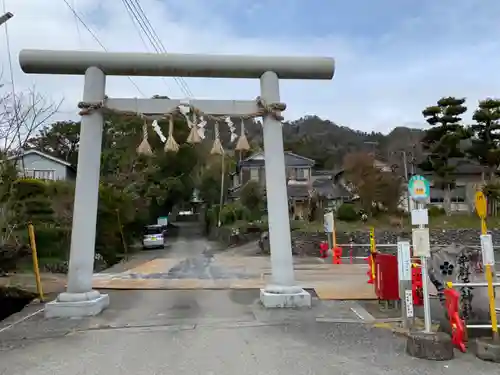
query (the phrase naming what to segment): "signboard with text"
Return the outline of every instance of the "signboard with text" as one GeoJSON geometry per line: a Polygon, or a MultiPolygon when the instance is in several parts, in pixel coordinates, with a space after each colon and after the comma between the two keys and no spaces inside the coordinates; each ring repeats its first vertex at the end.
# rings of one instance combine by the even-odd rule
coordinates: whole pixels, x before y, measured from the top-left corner
{"type": "Polygon", "coordinates": [[[424,177],[419,175],[415,175],[409,180],[408,187],[409,194],[412,199],[417,202],[424,202],[428,200],[430,196],[430,185],[428,180],[424,177]]]}

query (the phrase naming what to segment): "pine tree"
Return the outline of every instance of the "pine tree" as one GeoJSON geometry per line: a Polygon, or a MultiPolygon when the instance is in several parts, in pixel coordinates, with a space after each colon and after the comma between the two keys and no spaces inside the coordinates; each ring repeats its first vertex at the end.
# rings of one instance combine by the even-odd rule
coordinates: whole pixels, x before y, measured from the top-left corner
{"type": "Polygon", "coordinates": [[[449,215],[451,211],[451,191],[455,186],[455,180],[454,176],[455,166],[450,163],[450,159],[455,158],[463,157],[464,154],[460,147],[460,141],[467,137],[466,131],[461,123],[462,119],[460,116],[468,110],[465,105],[465,98],[446,97],[437,101],[437,105],[425,108],[422,113],[428,124],[432,126],[426,131],[422,140],[422,144],[426,157],[423,163],[419,164],[421,169],[432,172],[434,176],[433,181],[434,187],[444,190],[444,208],[449,215]]]}
{"type": "Polygon", "coordinates": [[[471,145],[467,152],[468,156],[477,161],[488,169],[489,174],[488,179],[492,180],[494,173],[500,165],[500,99],[488,99],[480,101],[478,107],[474,113],[473,119],[476,123],[470,126],[472,133],[471,145]]]}

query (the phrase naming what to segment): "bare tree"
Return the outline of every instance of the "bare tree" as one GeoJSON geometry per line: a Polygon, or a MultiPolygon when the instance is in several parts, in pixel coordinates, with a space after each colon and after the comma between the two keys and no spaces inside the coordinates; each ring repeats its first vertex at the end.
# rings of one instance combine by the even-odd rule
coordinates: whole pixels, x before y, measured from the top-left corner
{"type": "Polygon", "coordinates": [[[25,146],[27,140],[33,135],[42,127],[59,111],[62,101],[56,102],[51,101],[36,91],[35,87],[19,93],[16,93],[5,90],[6,85],[0,85],[0,141],[5,155],[14,154],[25,146]]]}
{"type": "Polygon", "coordinates": [[[402,193],[402,180],[397,174],[387,171],[383,171],[377,167],[373,155],[361,152],[347,154],[344,160],[344,167],[347,179],[350,183],[353,190],[358,196],[362,207],[366,213],[371,213],[375,207],[382,205],[384,209],[391,213],[396,212],[401,201],[402,193]]]}
{"type": "Polygon", "coordinates": [[[20,168],[24,173],[24,164],[20,166],[9,159],[13,156],[19,155],[29,138],[49,121],[53,115],[57,113],[63,101],[55,103],[47,99],[36,91],[34,87],[24,92],[16,93],[9,90],[7,85],[0,83],[0,177],[1,181],[0,188],[0,246],[4,246],[11,236],[14,227],[15,217],[13,210],[15,204],[12,193],[13,182],[18,175],[20,168]]]}

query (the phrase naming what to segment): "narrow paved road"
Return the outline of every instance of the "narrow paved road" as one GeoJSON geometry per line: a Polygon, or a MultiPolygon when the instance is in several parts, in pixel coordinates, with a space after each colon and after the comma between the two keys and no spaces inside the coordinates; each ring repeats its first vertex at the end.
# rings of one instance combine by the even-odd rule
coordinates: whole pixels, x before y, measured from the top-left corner
{"type": "MultiPolygon", "coordinates": [[[[305,374],[355,374],[386,375],[417,374],[451,374],[455,375],[490,374],[498,372],[498,365],[481,362],[470,355],[457,354],[456,360],[445,363],[421,361],[410,358],[404,352],[404,341],[387,330],[373,328],[354,322],[350,303],[338,302],[326,303],[315,300],[313,308],[306,310],[264,310],[258,303],[258,290],[198,290],[192,291],[165,290],[161,291],[123,291],[111,292],[111,305],[101,316],[85,319],[60,319],[44,320],[41,314],[37,314],[0,333],[0,375],[98,375],[131,374],[138,375],[165,374],[188,375],[305,374]],[[320,322],[320,317],[335,317],[320,322]]],[[[210,258],[207,242],[198,237],[191,239],[180,236],[164,253],[155,255],[167,256],[184,254],[186,259],[193,259],[175,270],[179,273],[205,273],[211,266],[200,261],[210,258]]]]}

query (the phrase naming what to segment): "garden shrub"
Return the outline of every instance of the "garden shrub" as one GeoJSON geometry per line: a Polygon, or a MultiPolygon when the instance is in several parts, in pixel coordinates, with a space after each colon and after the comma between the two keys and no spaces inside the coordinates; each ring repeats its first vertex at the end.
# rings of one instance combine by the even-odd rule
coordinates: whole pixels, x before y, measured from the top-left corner
{"type": "MultiPolygon", "coordinates": [[[[23,241],[28,241],[24,234],[27,230],[25,225],[29,222],[34,223],[38,254],[42,258],[60,259],[66,262],[69,253],[74,195],[74,183],[65,181],[45,181],[33,179],[20,179],[13,182],[12,197],[14,203],[12,207],[17,226],[23,241]]],[[[147,223],[148,215],[135,207],[133,197],[122,191],[109,186],[101,185],[99,189],[99,201],[97,217],[96,238],[96,253],[101,255],[108,266],[119,260],[119,255],[125,251],[120,229],[121,223],[126,244],[130,244],[137,239],[138,233],[142,233],[143,226],[147,223]]]]}
{"type": "Polygon", "coordinates": [[[39,225],[34,227],[37,249],[37,253],[40,258],[53,258],[63,260],[69,260],[70,237],[71,233],[71,228],[64,228],[39,225]]]}
{"type": "Polygon", "coordinates": [[[247,220],[251,217],[251,213],[249,209],[241,204],[240,202],[234,202],[225,205],[222,209],[220,213],[220,219],[222,225],[229,225],[234,223],[240,220],[247,220]]]}
{"type": "Polygon", "coordinates": [[[13,184],[12,198],[17,201],[25,200],[26,199],[41,196],[47,196],[47,184],[42,180],[27,178],[17,179],[13,184]]]}
{"type": "Polygon", "coordinates": [[[336,216],[339,220],[346,221],[356,221],[360,218],[353,204],[344,203],[338,208],[336,216]]]}
{"type": "Polygon", "coordinates": [[[445,209],[437,206],[432,206],[432,205],[428,207],[428,215],[431,217],[437,217],[445,215],[446,214],[445,209]]]}

